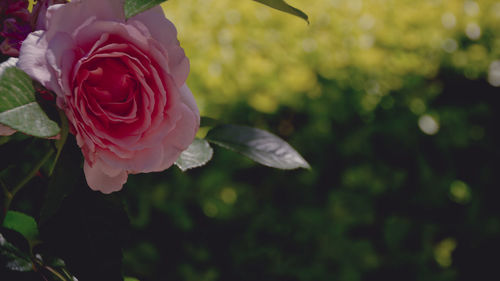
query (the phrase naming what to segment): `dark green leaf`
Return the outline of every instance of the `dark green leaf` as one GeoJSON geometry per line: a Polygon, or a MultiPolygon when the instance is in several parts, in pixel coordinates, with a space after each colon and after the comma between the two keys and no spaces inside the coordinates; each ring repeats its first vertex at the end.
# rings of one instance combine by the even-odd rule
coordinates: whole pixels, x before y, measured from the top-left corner
{"type": "Polygon", "coordinates": [[[186,150],[182,152],[180,156],[175,163],[183,172],[189,169],[199,167],[204,165],[211,159],[213,154],[213,150],[209,144],[206,140],[196,138],[190,146],[186,150]]]}
{"type": "Polygon", "coordinates": [[[131,277],[126,277],[125,276],[124,281],[141,281],[139,279],[131,277]]]}
{"type": "Polygon", "coordinates": [[[10,210],[12,211],[8,211],[4,220],[3,225],[6,228],[14,230],[22,234],[27,240],[32,241],[38,238],[39,233],[38,232],[38,227],[36,221],[32,217],[20,212],[14,211],[10,210]]]}
{"type": "Polygon", "coordinates": [[[28,255],[24,253],[12,244],[7,241],[1,233],[0,235],[0,258],[1,264],[10,270],[24,272],[33,270],[32,263],[28,255]]]}
{"type": "Polygon", "coordinates": [[[305,13],[298,9],[291,6],[284,1],[282,0],[253,0],[255,1],[263,4],[278,10],[297,16],[302,18],[308,22],[309,24],[308,17],[305,13]]]}
{"type": "Polygon", "coordinates": [[[162,3],[162,2],[166,2],[166,0],[126,0],[125,2],[124,9],[125,15],[127,19],[136,15],[142,12],[152,8],[162,3]]]}
{"type": "Polygon", "coordinates": [[[211,142],[221,146],[241,153],[257,162],[267,166],[282,169],[310,168],[309,164],[304,160],[298,152],[293,149],[290,145],[280,138],[266,131],[259,129],[244,126],[230,125],[221,125],[210,130],[205,138],[211,142]]]}
{"type": "Polygon", "coordinates": [[[44,138],[54,136],[59,133],[59,128],[57,124],[48,118],[36,101],[34,93],[35,91],[30,77],[21,70],[13,66],[17,59],[10,59],[0,65],[0,123],[26,134],[44,138]]]}

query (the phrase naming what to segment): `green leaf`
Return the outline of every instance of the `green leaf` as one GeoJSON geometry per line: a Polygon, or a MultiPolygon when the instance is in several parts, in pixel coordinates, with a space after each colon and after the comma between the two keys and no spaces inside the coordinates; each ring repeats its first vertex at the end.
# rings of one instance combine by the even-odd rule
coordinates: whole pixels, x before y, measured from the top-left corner
{"type": "Polygon", "coordinates": [[[8,126],[18,131],[37,137],[45,138],[54,136],[59,133],[59,126],[54,121],[50,120],[40,107],[36,102],[31,102],[31,103],[0,113],[0,123],[8,126]]]}
{"type": "Polygon", "coordinates": [[[136,15],[142,12],[152,8],[162,3],[168,1],[166,0],[126,0],[125,3],[124,8],[125,16],[127,19],[136,15]]]}
{"type": "Polygon", "coordinates": [[[32,271],[33,267],[30,257],[24,253],[12,244],[7,241],[1,233],[0,235],[0,260],[3,265],[10,270],[23,272],[32,271]]]}
{"type": "Polygon", "coordinates": [[[250,158],[259,163],[270,167],[282,169],[311,168],[305,159],[286,142],[275,135],[263,130],[244,126],[228,125],[217,126],[208,132],[206,139],[211,142],[221,146],[238,152],[250,158]]]}
{"type": "Polygon", "coordinates": [[[14,66],[17,59],[12,58],[0,65],[0,124],[2,124],[29,135],[45,138],[57,135],[59,132],[58,124],[48,118],[36,101],[34,93],[35,91],[30,77],[21,70],[14,66]]]}
{"type": "Polygon", "coordinates": [[[204,165],[211,159],[213,154],[213,150],[209,144],[206,140],[196,138],[190,146],[186,150],[182,152],[180,156],[175,163],[183,172],[189,169],[199,167],[204,165]]]}
{"type": "Polygon", "coordinates": [[[284,1],[282,0],[253,0],[255,1],[263,4],[278,10],[297,16],[306,20],[309,24],[308,17],[305,13],[298,9],[291,6],[284,1]]]}
{"type": "Polygon", "coordinates": [[[4,220],[3,225],[4,227],[9,229],[14,230],[20,233],[29,241],[33,241],[38,238],[39,234],[38,231],[38,227],[36,221],[32,217],[20,212],[14,211],[8,211],[4,220]]]}
{"type": "Polygon", "coordinates": [[[131,277],[126,277],[125,276],[124,281],[141,281],[139,279],[131,277]]]}

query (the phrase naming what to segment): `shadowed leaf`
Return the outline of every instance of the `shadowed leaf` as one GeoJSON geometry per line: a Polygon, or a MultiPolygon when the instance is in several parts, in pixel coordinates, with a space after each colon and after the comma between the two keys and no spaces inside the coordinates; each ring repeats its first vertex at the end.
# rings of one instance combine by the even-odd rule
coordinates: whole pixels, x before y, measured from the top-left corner
{"type": "Polygon", "coordinates": [[[302,156],[283,140],[275,135],[263,130],[244,126],[230,125],[221,125],[209,131],[206,137],[207,140],[221,146],[238,152],[248,157],[261,164],[271,167],[283,169],[310,168],[309,164],[302,158],[302,156]]]}
{"type": "Polygon", "coordinates": [[[15,67],[16,59],[12,58],[0,65],[0,123],[23,133],[34,136],[44,138],[54,136],[59,133],[59,127],[54,121],[50,120],[35,100],[34,89],[31,78],[21,70],[15,67]]]}
{"type": "Polygon", "coordinates": [[[4,266],[8,269],[13,271],[17,271],[24,272],[33,270],[32,263],[28,255],[24,253],[12,244],[7,241],[1,233],[0,236],[0,257],[1,265],[4,266]]]}
{"type": "Polygon", "coordinates": [[[191,145],[186,150],[182,152],[180,156],[175,163],[183,172],[189,169],[199,167],[204,165],[211,159],[213,154],[213,150],[207,141],[202,139],[195,139],[191,145]]]}
{"type": "Polygon", "coordinates": [[[23,213],[10,210],[12,211],[8,211],[4,220],[3,225],[4,227],[9,229],[14,230],[22,234],[27,240],[32,241],[38,238],[39,233],[38,232],[38,227],[36,222],[33,217],[27,215],[23,213]]]}
{"type": "Polygon", "coordinates": [[[162,2],[166,2],[166,0],[127,0],[125,1],[124,10],[126,18],[129,18],[154,7],[162,3],[162,2]]]}
{"type": "Polygon", "coordinates": [[[282,0],[253,0],[255,1],[263,4],[278,10],[297,16],[305,20],[309,23],[308,18],[308,17],[305,13],[298,9],[291,6],[284,1],[282,0]]]}

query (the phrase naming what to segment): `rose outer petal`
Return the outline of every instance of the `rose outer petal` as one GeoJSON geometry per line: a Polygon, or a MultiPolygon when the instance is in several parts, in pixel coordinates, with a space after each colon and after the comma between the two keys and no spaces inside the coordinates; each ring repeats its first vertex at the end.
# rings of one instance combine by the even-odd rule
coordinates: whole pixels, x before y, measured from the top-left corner
{"type": "Polygon", "coordinates": [[[177,39],[177,31],[172,22],[165,18],[162,8],[158,6],[157,7],[150,9],[131,18],[130,21],[137,20],[146,26],[151,34],[151,36],[160,42],[167,49],[169,62],[168,65],[170,71],[177,85],[180,86],[184,84],[188,76],[190,67],[188,58],[185,55],[184,51],[180,46],[179,42],[177,39]],[[159,24],[163,28],[158,28],[159,24]]]}
{"type": "Polygon", "coordinates": [[[185,84],[179,88],[181,99],[182,102],[188,106],[197,117],[197,122],[199,128],[200,118],[200,113],[193,95],[191,91],[188,86],[185,84]]]}
{"type": "Polygon", "coordinates": [[[85,159],[84,167],[84,171],[87,183],[91,189],[107,194],[120,190],[127,180],[128,175],[127,175],[126,171],[113,169],[110,167],[99,161],[95,162],[91,167],[85,159]]]}
{"type": "Polygon", "coordinates": [[[119,21],[123,22],[125,19],[123,8],[124,0],[74,0],[69,3],[50,6],[47,11],[46,18],[46,24],[49,41],[55,31],[71,34],[83,23],[89,18],[93,17],[97,20],[112,21],[119,21]],[[58,12],[59,9],[63,9],[65,12],[58,12]]]}
{"type": "Polygon", "coordinates": [[[39,82],[45,87],[50,88],[53,79],[50,72],[49,73],[47,62],[45,58],[45,54],[47,50],[48,43],[44,35],[44,31],[41,30],[33,32],[25,39],[21,48],[21,52],[22,54],[19,58],[17,65],[20,68],[33,78],[39,82]]]}

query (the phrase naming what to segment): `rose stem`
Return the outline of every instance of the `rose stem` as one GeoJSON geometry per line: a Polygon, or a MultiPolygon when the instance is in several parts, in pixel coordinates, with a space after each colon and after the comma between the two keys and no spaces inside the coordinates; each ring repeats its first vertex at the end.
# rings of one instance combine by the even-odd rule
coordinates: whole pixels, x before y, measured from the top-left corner
{"type": "Polygon", "coordinates": [[[48,176],[50,177],[51,176],[59,158],[62,150],[67,139],[68,133],[69,131],[68,120],[64,112],[60,109],[58,109],[59,115],[61,122],[61,126],[60,137],[57,141],[56,145],[57,151],[55,158],[49,170],[48,176]]]}
{"type": "Polygon", "coordinates": [[[37,173],[47,160],[51,157],[55,150],[51,149],[44,155],[44,156],[33,168],[26,177],[9,192],[9,191],[3,183],[2,184],[5,194],[5,199],[4,212],[1,222],[2,220],[2,224],[4,219],[6,214],[10,207],[13,198],[19,190],[31,180],[37,173]]]}

